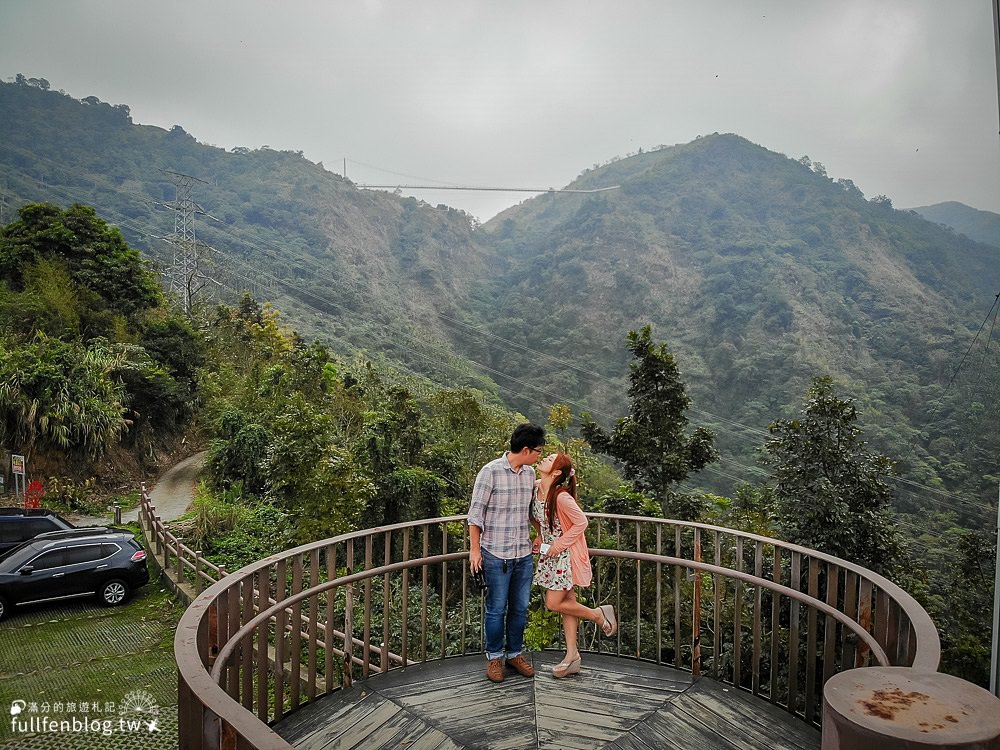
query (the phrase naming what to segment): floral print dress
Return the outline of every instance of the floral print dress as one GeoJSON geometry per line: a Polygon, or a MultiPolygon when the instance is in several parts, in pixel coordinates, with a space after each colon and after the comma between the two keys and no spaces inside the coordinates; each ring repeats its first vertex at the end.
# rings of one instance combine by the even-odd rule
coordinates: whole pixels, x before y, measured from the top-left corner
{"type": "MultiPolygon", "coordinates": [[[[570,552],[567,548],[555,558],[539,555],[537,566],[533,579],[533,583],[547,589],[554,590],[570,590],[574,588],[570,559],[570,552]]],[[[542,543],[552,544],[562,533],[561,523],[557,513],[554,520],[554,528],[549,528],[543,501],[537,498],[532,502],[532,515],[540,524],[542,543]]]]}

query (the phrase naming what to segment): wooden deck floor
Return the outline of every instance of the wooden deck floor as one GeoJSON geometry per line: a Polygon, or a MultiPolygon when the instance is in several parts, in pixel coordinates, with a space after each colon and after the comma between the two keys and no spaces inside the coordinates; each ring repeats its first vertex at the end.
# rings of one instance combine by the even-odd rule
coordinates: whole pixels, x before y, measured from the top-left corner
{"type": "Polygon", "coordinates": [[[690,675],[670,668],[606,656],[586,654],[580,674],[557,681],[550,674],[561,653],[532,654],[536,678],[526,679],[510,671],[503,683],[493,684],[486,679],[483,655],[432,662],[377,676],[304,707],[273,727],[286,740],[301,750],[329,750],[401,748],[408,750],[448,750],[464,747],[487,750],[569,749],[676,750],[819,750],[820,732],[766,702],[706,678],[695,680],[690,675]]]}

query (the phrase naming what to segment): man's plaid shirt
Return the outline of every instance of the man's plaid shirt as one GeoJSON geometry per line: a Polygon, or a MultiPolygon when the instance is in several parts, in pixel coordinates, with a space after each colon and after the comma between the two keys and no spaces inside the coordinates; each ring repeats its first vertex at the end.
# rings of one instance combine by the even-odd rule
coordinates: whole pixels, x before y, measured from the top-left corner
{"type": "Polygon", "coordinates": [[[530,513],[531,503],[534,496],[536,475],[532,465],[524,465],[517,471],[511,468],[506,452],[503,456],[485,465],[480,471],[475,482],[467,522],[481,528],[480,545],[495,557],[507,560],[523,557],[531,553],[531,541],[529,537],[530,513]]]}

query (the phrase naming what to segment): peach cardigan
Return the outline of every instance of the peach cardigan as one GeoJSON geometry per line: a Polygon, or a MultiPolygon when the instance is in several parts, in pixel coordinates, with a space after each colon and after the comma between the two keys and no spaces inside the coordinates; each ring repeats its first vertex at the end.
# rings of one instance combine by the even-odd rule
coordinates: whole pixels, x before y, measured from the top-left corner
{"type": "Polygon", "coordinates": [[[563,491],[556,495],[556,510],[563,530],[562,535],[553,541],[551,552],[557,554],[568,548],[570,552],[570,562],[574,586],[589,586],[592,580],[592,571],[588,546],[584,533],[588,525],[588,520],[570,493],[563,491]]]}

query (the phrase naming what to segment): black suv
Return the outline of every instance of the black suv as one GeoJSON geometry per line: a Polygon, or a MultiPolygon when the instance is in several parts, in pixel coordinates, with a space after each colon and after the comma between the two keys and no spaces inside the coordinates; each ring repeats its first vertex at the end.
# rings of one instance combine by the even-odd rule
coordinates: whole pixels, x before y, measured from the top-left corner
{"type": "Polygon", "coordinates": [[[122,529],[94,527],[43,533],[0,556],[0,620],[18,605],[94,595],[105,605],[112,606],[124,603],[131,591],[149,582],[145,551],[132,532],[122,529]]]}
{"type": "Polygon", "coordinates": [[[52,511],[45,509],[29,509],[14,507],[0,508],[0,554],[42,533],[60,530],[74,529],[73,525],[52,511]]]}

